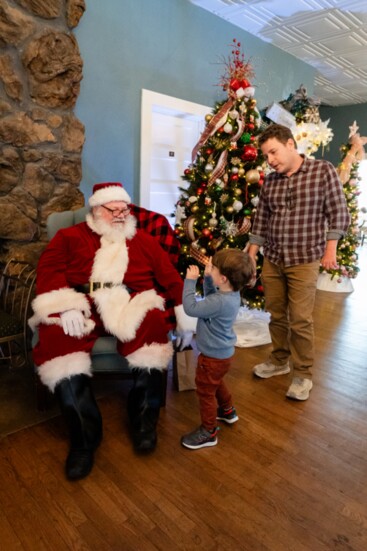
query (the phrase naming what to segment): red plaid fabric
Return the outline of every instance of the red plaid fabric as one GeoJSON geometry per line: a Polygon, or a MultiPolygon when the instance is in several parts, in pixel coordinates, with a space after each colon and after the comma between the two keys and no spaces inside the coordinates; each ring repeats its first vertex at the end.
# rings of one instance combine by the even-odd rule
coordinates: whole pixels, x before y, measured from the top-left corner
{"type": "MultiPolygon", "coordinates": [[[[165,216],[148,210],[139,206],[131,204],[130,207],[131,213],[137,220],[137,227],[142,230],[152,235],[158,239],[162,247],[168,254],[173,265],[177,268],[180,249],[180,242],[176,237],[173,230],[165,216]]],[[[176,326],[176,321],[173,307],[174,305],[172,300],[166,297],[166,321],[170,329],[174,329],[176,326]]],[[[157,289],[164,295],[164,293],[162,289],[157,289]]]]}

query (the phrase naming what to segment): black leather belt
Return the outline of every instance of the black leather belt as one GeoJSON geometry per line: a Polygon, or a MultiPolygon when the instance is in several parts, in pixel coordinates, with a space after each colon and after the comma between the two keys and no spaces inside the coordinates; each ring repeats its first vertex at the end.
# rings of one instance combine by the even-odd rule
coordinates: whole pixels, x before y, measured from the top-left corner
{"type": "MultiPolygon", "coordinates": [[[[91,294],[95,291],[99,289],[105,288],[122,287],[122,284],[118,284],[110,282],[103,282],[91,281],[89,282],[90,283],[77,285],[74,287],[76,291],[81,292],[87,294],[91,294]]],[[[123,287],[130,293],[134,292],[129,288],[125,286],[123,287]]]]}

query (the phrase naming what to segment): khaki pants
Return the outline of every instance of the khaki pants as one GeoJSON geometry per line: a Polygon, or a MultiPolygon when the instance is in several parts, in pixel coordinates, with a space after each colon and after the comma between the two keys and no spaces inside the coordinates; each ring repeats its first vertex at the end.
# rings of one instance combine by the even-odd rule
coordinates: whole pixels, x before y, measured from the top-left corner
{"type": "Polygon", "coordinates": [[[286,363],[291,358],[293,363],[294,375],[304,378],[311,378],[314,355],[313,313],[319,269],[319,260],[309,263],[286,267],[282,264],[277,265],[264,258],[262,273],[266,309],[271,315],[269,327],[273,348],[270,359],[274,364],[279,365],[286,363]]]}

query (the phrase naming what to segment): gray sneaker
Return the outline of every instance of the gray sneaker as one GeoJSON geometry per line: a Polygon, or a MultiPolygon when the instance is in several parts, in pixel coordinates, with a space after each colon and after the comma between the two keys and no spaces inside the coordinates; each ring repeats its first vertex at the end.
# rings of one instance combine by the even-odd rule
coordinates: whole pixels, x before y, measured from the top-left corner
{"type": "Polygon", "coordinates": [[[255,365],[253,369],[253,374],[259,377],[264,379],[269,378],[273,376],[287,374],[290,372],[289,361],[281,365],[277,365],[273,364],[270,360],[266,361],[266,362],[255,365]]]}
{"type": "Polygon", "coordinates": [[[298,377],[294,377],[290,386],[286,394],[286,397],[292,399],[302,401],[308,400],[310,392],[313,386],[312,380],[298,377]]]}
{"type": "Polygon", "coordinates": [[[199,449],[205,447],[215,446],[218,442],[217,437],[218,428],[211,432],[207,431],[202,425],[194,431],[186,435],[181,438],[181,444],[185,447],[192,449],[199,449]]]}

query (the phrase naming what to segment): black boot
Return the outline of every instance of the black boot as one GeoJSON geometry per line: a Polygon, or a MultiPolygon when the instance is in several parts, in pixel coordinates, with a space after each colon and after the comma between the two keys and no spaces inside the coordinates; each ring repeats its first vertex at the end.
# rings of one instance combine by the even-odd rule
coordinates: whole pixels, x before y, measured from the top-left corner
{"type": "Polygon", "coordinates": [[[150,452],[155,449],[157,441],[156,427],[158,422],[160,408],[162,403],[163,387],[163,376],[161,371],[157,369],[135,369],[135,375],[134,385],[129,394],[128,399],[128,411],[131,427],[134,447],[137,452],[150,452]]]}
{"type": "Polygon", "coordinates": [[[65,467],[66,475],[69,480],[76,480],[86,477],[90,472],[93,466],[94,458],[94,452],[102,440],[102,418],[90,386],[90,377],[81,374],[73,376],[69,379],[64,379],[55,387],[55,393],[58,399],[62,413],[66,421],[68,427],[70,440],[70,448],[65,467]]]}

